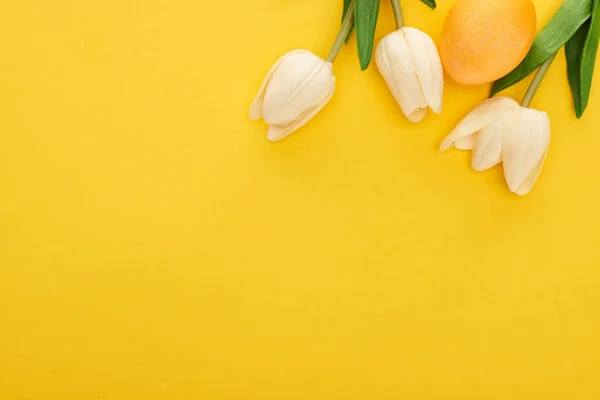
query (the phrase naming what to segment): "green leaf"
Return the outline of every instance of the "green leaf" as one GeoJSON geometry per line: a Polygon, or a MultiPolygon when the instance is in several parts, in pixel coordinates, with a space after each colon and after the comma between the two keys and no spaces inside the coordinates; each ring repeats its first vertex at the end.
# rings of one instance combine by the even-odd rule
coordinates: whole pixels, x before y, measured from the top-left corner
{"type": "Polygon", "coordinates": [[[577,118],[581,118],[588,104],[590,95],[599,40],[600,40],[600,15],[599,0],[593,0],[592,18],[588,20],[566,44],[565,51],[569,81],[573,95],[575,110],[577,118]]]}
{"type": "Polygon", "coordinates": [[[424,3],[430,7],[430,8],[435,9],[437,5],[435,0],[420,0],[424,3]]]}
{"type": "MultiPolygon", "coordinates": [[[[342,23],[346,16],[346,15],[351,3],[352,3],[352,0],[344,0],[343,10],[342,21],[342,23]]],[[[345,43],[348,44],[348,42],[355,28],[355,24],[353,22],[353,24],[348,35],[345,40],[345,43]]]]}
{"type": "Polygon", "coordinates": [[[592,3],[593,0],[565,0],[557,12],[537,36],[530,51],[522,63],[514,70],[506,76],[495,82],[492,88],[490,97],[519,82],[529,75],[551,56],[557,52],[578,30],[581,26],[591,15],[592,3]]]}
{"type": "Polygon", "coordinates": [[[565,54],[567,62],[567,67],[568,77],[572,92],[574,101],[575,111],[579,119],[583,112],[582,106],[581,89],[581,63],[584,46],[590,30],[590,22],[588,19],[580,28],[577,32],[567,43],[565,47],[565,54]]]}
{"type": "Polygon", "coordinates": [[[594,0],[590,26],[588,35],[583,50],[581,61],[581,112],[578,116],[579,119],[583,114],[588,105],[593,79],[595,64],[600,38],[600,0],[594,0]]]}
{"type": "Polygon", "coordinates": [[[374,39],[380,5],[380,0],[355,0],[355,19],[357,35],[357,44],[359,57],[361,68],[363,71],[367,69],[371,61],[374,45],[374,39]]]}

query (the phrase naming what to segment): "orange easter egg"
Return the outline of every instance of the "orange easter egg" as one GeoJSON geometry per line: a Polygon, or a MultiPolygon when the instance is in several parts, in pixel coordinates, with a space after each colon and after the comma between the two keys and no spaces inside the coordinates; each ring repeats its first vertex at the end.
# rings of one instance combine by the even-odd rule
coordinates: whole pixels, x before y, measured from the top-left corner
{"type": "Polygon", "coordinates": [[[455,82],[465,85],[478,85],[492,82],[506,75],[519,65],[530,49],[536,34],[536,13],[532,0],[458,0],[448,15],[442,31],[440,46],[440,54],[445,71],[455,82]]]}

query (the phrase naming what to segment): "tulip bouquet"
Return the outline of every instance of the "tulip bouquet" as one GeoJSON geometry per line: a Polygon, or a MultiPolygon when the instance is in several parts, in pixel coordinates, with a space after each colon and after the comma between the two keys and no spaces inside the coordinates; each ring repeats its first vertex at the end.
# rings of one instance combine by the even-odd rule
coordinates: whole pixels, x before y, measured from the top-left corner
{"type": "MultiPolygon", "coordinates": [[[[537,69],[536,75],[520,104],[508,97],[491,97],[468,114],[441,144],[441,151],[454,147],[473,151],[472,168],[482,172],[502,162],[507,183],[511,191],[519,195],[530,193],[541,172],[550,146],[550,121],[547,113],[530,108],[531,103],[559,50],[565,45],[569,81],[573,95],[576,114],[579,119],[588,105],[597,50],[600,39],[600,0],[566,0],[548,23],[535,38],[536,24],[535,9],[531,0],[513,0],[507,4],[494,0],[457,0],[444,25],[440,47],[441,55],[432,39],[419,29],[405,26],[400,1],[391,0],[397,29],[383,38],[375,48],[374,39],[380,0],[344,0],[342,25],[328,56],[324,60],[307,50],[295,50],[283,56],[271,69],[250,109],[251,119],[262,119],[268,124],[267,139],[274,142],[282,140],[308,122],[326,105],[333,95],[336,83],[332,64],[355,27],[361,70],[367,69],[371,62],[374,47],[377,67],[404,115],[412,122],[420,122],[425,116],[429,107],[436,114],[441,113],[444,82],[444,68],[451,78],[464,85],[475,85],[493,82],[491,96],[521,81],[537,69]],[[487,22],[485,30],[480,29],[483,20],[487,22]]],[[[421,0],[432,8],[437,7],[434,0],[421,0]]]]}

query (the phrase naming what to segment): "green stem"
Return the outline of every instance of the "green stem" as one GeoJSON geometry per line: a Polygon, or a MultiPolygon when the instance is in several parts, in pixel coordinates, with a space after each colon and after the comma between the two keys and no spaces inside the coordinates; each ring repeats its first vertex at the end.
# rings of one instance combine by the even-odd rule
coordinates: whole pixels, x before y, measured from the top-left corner
{"type": "Polygon", "coordinates": [[[540,67],[537,72],[526,93],[521,102],[521,106],[525,107],[529,107],[537,91],[548,71],[551,65],[557,54],[557,52],[548,58],[540,67]]]}
{"type": "Polygon", "coordinates": [[[350,32],[354,22],[354,1],[352,1],[348,9],[345,17],[343,21],[342,26],[334,43],[329,54],[326,59],[327,62],[333,63],[337,57],[344,43],[350,32]]]}
{"type": "Polygon", "coordinates": [[[399,0],[391,0],[391,2],[395,19],[396,25],[396,27],[398,30],[404,27],[403,13],[402,10],[399,0]]]}

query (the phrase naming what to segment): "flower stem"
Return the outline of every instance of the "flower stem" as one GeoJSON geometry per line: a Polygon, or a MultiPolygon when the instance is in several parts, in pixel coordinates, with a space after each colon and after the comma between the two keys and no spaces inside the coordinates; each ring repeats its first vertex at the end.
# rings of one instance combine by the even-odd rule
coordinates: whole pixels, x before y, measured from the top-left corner
{"type": "Polygon", "coordinates": [[[557,52],[551,56],[541,65],[536,74],[521,102],[521,106],[525,107],[529,107],[537,91],[548,71],[557,54],[557,52]]]}
{"type": "Polygon", "coordinates": [[[329,54],[326,59],[327,62],[333,63],[337,57],[344,43],[350,32],[354,22],[354,1],[352,1],[348,9],[345,17],[343,21],[342,26],[334,43],[329,54]]]}
{"type": "Polygon", "coordinates": [[[403,12],[400,4],[400,0],[391,0],[391,2],[395,19],[396,25],[396,27],[398,30],[404,27],[403,12]]]}

